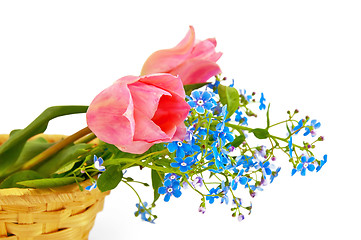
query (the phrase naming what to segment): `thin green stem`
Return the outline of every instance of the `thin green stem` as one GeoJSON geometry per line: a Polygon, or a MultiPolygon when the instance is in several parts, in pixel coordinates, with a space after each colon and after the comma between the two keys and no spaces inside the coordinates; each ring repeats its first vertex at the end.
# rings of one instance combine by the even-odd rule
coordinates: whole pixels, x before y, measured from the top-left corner
{"type": "Polygon", "coordinates": [[[269,126],[269,128],[276,126],[280,124],[285,123],[291,121],[292,122],[293,121],[297,123],[297,121],[296,120],[288,119],[289,120],[285,120],[275,124],[269,126]]]}
{"type": "Polygon", "coordinates": [[[202,196],[203,199],[205,195],[195,188],[193,186],[188,180],[185,176],[184,178],[187,183],[191,188],[202,196]]]}
{"type": "Polygon", "coordinates": [[[138,199],[140,204],[141,204],[145,211],[146,211],[152,216],[154,216],[148,209],[144,204],[141,199],[138,193],[133,187],[134,186],[132,186],[126,181],[122,180],[123,184],[124,183],[132,189],[136,195],[138,199]]]}
{"type": "Polygon", "coordinates": [[[229,123],[225,123],[226,126],[229,127],[236,129],[238,132],[243,131],[245,130],[250,132],[251,131],[254,129],[247,127],[239,125],[237,125],[229,123]]]}
{"type": "Polygon", "coordinates": [[[70,136],[66,137],[66,138],[50,147],[27,162],[23,165],[22,170],[30,169],[35,166],[42,162],[62,149],[75,141],[80,138],[92,132],[91,131],[88,127],[87,127],[83,129],[70,136]]]}

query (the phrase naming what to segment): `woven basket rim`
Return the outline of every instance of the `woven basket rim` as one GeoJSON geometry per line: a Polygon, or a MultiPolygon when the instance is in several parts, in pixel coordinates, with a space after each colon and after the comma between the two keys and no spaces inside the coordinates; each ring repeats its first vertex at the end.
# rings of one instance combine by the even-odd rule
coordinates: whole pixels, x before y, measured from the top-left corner
{"type": "Polygon", "coordinates": [[[50,188],[37,188],[39,189],[33,188],[8,188],[0,189],[0,197],[7,196],[14,196],[35,195],[45,195],[55,193],[62,193],[66,192],[68,193],[72,192],[76,192],[80,190],[79,185],[83,187],[87,186],[92,184],[90,179],[86,180],[78,183],[80,184],[74,183],[67,185],[58,187],[50,188]]]}
{"type": "MultiPolygon", "coordinates": [[[[86,190],[81,191],[78,185],[76,184],[67,185],[62,187],[55,188],[41,189],[16,188],[2,189],[0,191],[0,205],[30,205],[42,203],[47,203],[62,202],[64,203],[73,202],[75,198],[78,202],[91,196],[97,198],[101,197],[103,195],[108,195],[111,191],[102,192],[97,188],[90,191],[86,190]]],[[[86,186],[91,184],[90,180],[86,180],[86,181],[79,183],[83,188],[86,186]]]]}

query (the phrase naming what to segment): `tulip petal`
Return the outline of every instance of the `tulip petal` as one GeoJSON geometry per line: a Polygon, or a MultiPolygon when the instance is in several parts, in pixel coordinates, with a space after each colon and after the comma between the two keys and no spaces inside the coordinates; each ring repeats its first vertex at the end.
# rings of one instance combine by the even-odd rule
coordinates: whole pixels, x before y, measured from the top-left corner
{"type": "MultiPolygon", "coordinates": [[[[134,114],[135,126],[136,126],[133,139],[136,141],[144,141],[150,143],[158,141],[166,141],[170,139],[174,134],[176,130],[176,125],[178,125],[180,121],[175,121],[174,118],[168,116],[164,120],[171,126],[167,129],[158,125],[158,122],[154,122],[153,119],[155,115],[159,108],[164,106],[164,100],[160,100],[166,96],[173,99],[170,93],[152,85],[149,85],[141,82],[137,82],[128,86],[132,95],[134,106],[134,114]]],[[[179,97],[176,99],[185,103],[184,100],[179,97]]],[[[165,109],[171,116],[172,112],[168,110],[170,109],[165,109]]],[[[179,82],[180,86],[182,84],[179,82]]],[[[173,76],[169,75],[173,78],[173,76]]]]}
{"type": "Polygon", "coordinates": [[[173,136],[173,138],[169,141],[183,141],[185,137],[187,129],[183,121],[182,123],[181,123],[176,127],[176,131],[173,136]]]}
{"type": "Polygon", "coordinates": [[[190,59],[174,69],[169,73],[174,74],[178,74],[182,81],[184,85],[189,84],[199,83],[203,83],[205,82],[210,78],[221,73],[221,70],[218,64],[214,63],[214,62],[202,59],[190,59]]]}
{"type": "Polygon", "coordinates": [[[222,56],[222,53],[220,52],[215,52],[215,48],[217,44],[216,39],[212,38],[213,39],[208,39],[203,41],[199,41],[199,42],[195,44],[194,48],[191,53],[189,57],[189,59],[194,58],[199,58],[210,61],[215,62],[222,56]]]}
{"type": "Polygon", "coordinates": [[[185,93],[183,85],[181,79],[177,76],[176,76],[169,74],[151,74],[140,78],[139,82],[147,83],[165,90],[170,93],[179,95],[180,97],[184,99],[185,97],[185,93]]]}
{"type": "Polygon", "coordinates": [[[176,127],[176,126],[180,125],[184,120],[187,116],[190,109],[190,106],[185,102],[183,98],[179,97],[178,95],[168,96],[163,95],[160,100],[157,111],[152,119],[153,122],[157,125],[166,133],[172,138],[176,127]],[[172,135],[169,134],[173,131],[172,135]]]}
{"type": "Polygon", "coordinates": [[[125,76],[117,80],[116,83],[121,84],[126,84],[128,85],[136,82],[139,81],[140,77],[139,76],[135,76],[130,75],[126,76],[125,76]]]}
{"type": "Polygon", "coordinates": [[[166,91],[151,85],[145,84],[139,81],[128,86],[132,96],[134,107],[134,109],[136,109],[139,111],[149,119],[153,118],[154,115],[158,107],[159,101],[162,96],[165,95],[171,96],[171,94],[170,93],[166,91]]]}
{"type": "Polygon", "coordinates": [[[133,136],[134,141],[143,141],[149,143],[153,143],[159,141],[165,141],[169,140],[173,135],[174,131],[170,137],[165,131],[164,133],[163,129],[146,116],[140,111],[136,109],[135,109],[134,113],[134,117],[136,126],[135,130],[134,137],[133,136]]]}
{"type": "Polygon", "coordinates": [[[187,58],[193,48],[195,40],[195,33],[194,29],[191,25],[187,34],[181,42],[175,47],[170,49],[166,49],[157,51],[150,55],[150,57],[146,61],[143,66],[141,73],[143,75],[154,73],[167,73],[180,64],[187,58]]]}
{"type": "Polygon", "coordinates": [[[94,98],[88,109],[86,116],[88,126],[99,139],[106,142],[117,145],[129,144],[132,140],[134,132],[133,103],[128,87],[124,84],[114,84],[103,91],[94,98]]]}
{"type": "Polygon", "coordinates": [[[121,150],[121,151],[136,154],[141,154],[147,151],[154,143],[149,143],[142,141],[133,141],[131,144],[127,145],[117,145],[115,146],[121,150]]]}

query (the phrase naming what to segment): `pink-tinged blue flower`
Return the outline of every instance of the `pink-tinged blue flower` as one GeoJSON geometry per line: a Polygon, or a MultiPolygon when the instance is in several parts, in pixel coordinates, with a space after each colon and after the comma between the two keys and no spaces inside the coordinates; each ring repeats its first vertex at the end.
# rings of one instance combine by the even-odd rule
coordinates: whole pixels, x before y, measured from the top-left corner
{"type": "Polygon", "coordinates": [[[225,181],[222,181],[221,186],[221,190],[220,192],[222,196],[221,199],[221,205],[224,201],[227,205],[229,202],[229,197],[227,195],[229,190],[229,186],[226,186],[224,182],[225,181]]]}
{"type": "Polygon", "coordinates": [[[202,114],[206,113],[205,112],[205,110],[209,110],[213,109],[217,105],[215,100],[211,97],[213,97],[211,92],[205,91],[193,91],[191,94],[191,100],[187,102],[190,106],[190,107],[195,109],[197,113],[202,114]]]}
{"type": "Polygon", "coordinates": [[[290,158],[292,158],[293,147],[292,143],[293,145],[292,141],[292,137],[291,136],[288,142],[289,152],[290,158]]]}
{"type": "Polygon", "coordinates": [[[243,221],[245,217],[244,216],[243,214],[240,214],[237,219],[238,219],[239,222],[243,221]]]}
{"type": "Polygon", "coordinates": [[[316,172],[320,171],[322,167],[323,167],[326,162],[327,164],[327,157],[326,153],[323,157],[323,160],[321,160],[319,165],[317,166],[316,171],[316,172]]]}
{"type": "Polygon", "coordinates": [[[246,185],[248,182],[249,181],[247,177],[243,176],[244,172],[244,169],[240,170],[236,177],[232,180],[231,184],[231,188],[234,190],[236,190],[238,186],[238,183],[242,185],[246,185]]]}
{"type": "Polygon", "coordinates": [[[282,167],[279,167],[275,170],[277,171],[272,172],[272,174],[270,178],[270,182],[271,184],[276,177],[277,177],[279,172],[280,172],[281,168],[282,167]]]}
{"type": "Polygon", "coordinates": [[[180,190],[180,185],[179,181],[172,181],[168,179],[164,182],[164,186],[160,187],[159,186],[158,193],[161,194],[165,194],[164,201],[167,202],[169,201],[171,196],[173,196],[177,198],[179,198],[182,194],[180,190]]]}
{"type": "Polygon", "coordinates": [[[266,105],[264,103],[266,99],[265,100],[264,95],[265,94],[261,93],[260,104],[259,109],[262,110],[266,109],[266,105]]]}
{"type": "Polygon", "coordinates": [[[243,117],[242,115],[243,113],[237,109],[235,112],[236,113],[235,120],[236,121],[240,123],[241,125],[245,125],[248,126],[248,122],[246,121],[248,121],[247,117],[243,117]]]}
{"type": "Polygon", "coordinates": [[[193,137],[194,133],[194,129],[195,128],[191,127],[187,129],[186,132],[184,140],[189,143],[193,141],[194,139],[194,135],[193,137]]]}
{"type": "Polygon", "coordinates": [[[147,222],[154,223],[154,220],[150,220],[150,216],[151,210],[149,209],[147,209],[147,204],[148,206],[147,202],[144,202],[144,207],[139,204],[136,204],[136,206],[138,210],[134,213],[136,217],[140,215],[142,220],[147,222]]]}
{"type": "Polygon", "coordinates": [[[104,161],[103,160],[101,157],[97,158],[94,154],[94,160],[93,158],[94,163],[94,167],[98,170],[102,172],[105,171],[105,167],[103,166],[102,165],[104,161]]]}
{"type": "Polygon", "coordinates": [[[256,190],[257,191],[263,191],[263,187],[262,189],[259,185],[255,186],[257,185],[249,185],[250,191],[250,195],[253,199],[257,194],[256,190]]]}
{"type": "Polygon", "coordinates": [[[177,161],[170,164],[173,167],[178,168],[178,166],[181,172],[186,172],[191,169],[191,167],[195,162],[195,161],[194,157],[188,157],[184,159],[182,158],[177,157],[173,159],[177,161]]]}
{"type": "Polygon", "coordinates": [[[261,161],[264,161],[267,157],[266,150],[266,146],[262,145],[262,146],[256,148],[255,153],[257,159],[261,161]]]}
{"type": "Polygon", "coordinates": [[[198,187],[202,187],[203,185],[203,178],[198,176],[193,180],[192,184],[194,188],[198,187]]]}
{"type": "Polygon", "coordinates": [[[187,153],[191,150],[191,146],[189,144],[181,142],[182,141],[174,141],[170,143],[167,146],[168,149],[170,153],[176,152],[176,156],[180,158],[184,158],[187,153]]]}
{"type": "Polygon", "coordinates": [[[219,197],[218,195],[221,190],[218,188],[214,188],[210,189],[209,193],[206,197],[206,200],[209,201],[210,204],[213,204],[215,199],[218,199],[219,197]]]}
{"type": "Polygon", "coordinates": [[[307,158],[306,156],[302,156],[301,159],[301,163],[298,164],[296,168],[297,171],[301,171],[301,175],[304,176],[306,175],[306,169],[312,172],[313,171],[315,170],[315,165],[313,163],[315,159],[316,158],[312,157],[307,158]]]}
{"type": "Polygon", "coordinates": [[[314,120],[311,121],[310,125],[309,125],[305,127],[305,131],[304,136],[306,136],[311,133],[311,136],[314,137],[316,136],[316,132],[314,130],[319,128],[321,125],[321,123],[314,119],[314,120]]]}
{"type": "Polygon", "coordinates": [[[200,213],[204,214],[206,210],[206,208],[205,208],[201,206],[200,206],[198,210],[200,213]]]}

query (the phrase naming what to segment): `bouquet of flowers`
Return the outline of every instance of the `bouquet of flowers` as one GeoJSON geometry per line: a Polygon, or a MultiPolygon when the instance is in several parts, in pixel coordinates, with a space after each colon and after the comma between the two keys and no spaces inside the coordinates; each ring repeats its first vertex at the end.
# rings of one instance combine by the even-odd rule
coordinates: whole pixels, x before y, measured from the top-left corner
{"type": "Polygon", "coordinates": [[[102,192],[112,190],[121,182],[133,189],[138,198],[135,215],[146,221],[153,223],[157,217],[152,211],[160,197],[166,202],[180,197],[185,188],[192,189],[200,195],[199,212],[204,213],[209,205],[215,202],[230,204],[231,215],[241,221],[245,215],[251,213],[252,206],[251,201],[264,186],[275,181],[281,169],[278,163],[282,158],[290,162],[290,175],[299,174],[304,176],[309,172],[318,172],[327,161],[327,155],[319,157],[313,153],[316,143],[325,140],[322,136],[317,137],[317,130],[321,124],[316,120],[309,117],[300,117],[297,110],[287,112],[285,120],[275,123],[270,118],[270,104],[266,102],[265,95],[234,88],[234,80],[230,81],[222,76],[221,69],[216,62],[223,54],[215,51],[216,40],[212,38],[200,41],[195,38],[195,29],[191,26],[183,40],[173,48],[156,51],[144,63],[140,76],[124,76],[97,95],[89,106],[60,106],[50,107],[24,129],[12,131],[8,140],[0,146],[0,188],[52,188],[76,183],[82,191],[91,191],[97,188],[102,192]],[[86,112],[87,125],[84,129],[55,143],[50,143],[41,138],[31,138],[45,131],[49,121],[55,117],[86,112]],[[126,173],[128,168],[151,168],[150,184],[138,181],[126,173]],[[154,198],[150,204],[142,200],[139,193],[133,188],[134,183],[153,187],[154,198]],[[261,127],[254,126],[252,122],[259,115],[264,117],[264,122],[261,127]],[[83,188],[79,183],[89,178],[92,184],[83,188]]]}

